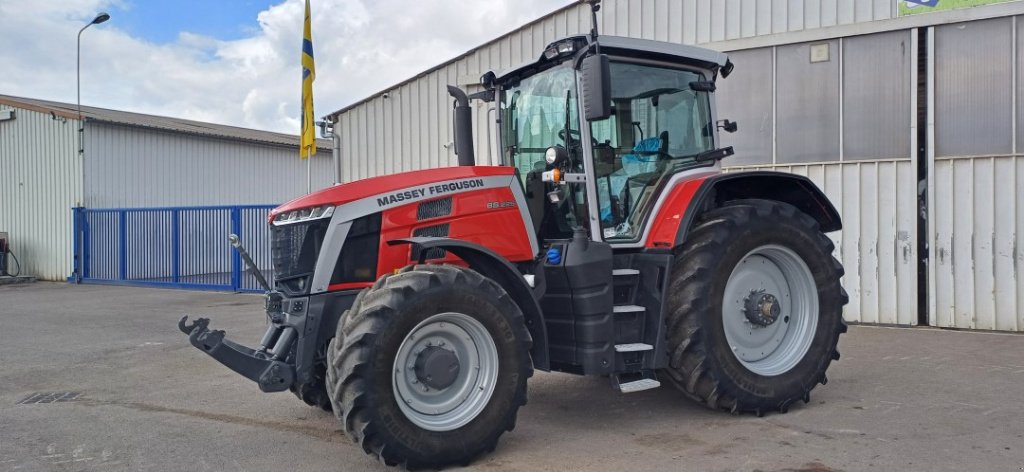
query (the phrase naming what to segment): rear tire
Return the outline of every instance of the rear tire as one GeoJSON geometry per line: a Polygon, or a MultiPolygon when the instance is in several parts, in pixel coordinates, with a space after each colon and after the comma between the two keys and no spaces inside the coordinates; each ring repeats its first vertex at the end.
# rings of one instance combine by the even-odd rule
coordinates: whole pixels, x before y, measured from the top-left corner
{"type": "Polygon", "coordinates": [[[832,360],[838,360],[837,341],[847,328],[841,314],[848,297],[839,282],[844,269],[832,255],[833,242],[821,232],[816,221],[789,204],[763,200],[742,200],[706,213],[687,238],[673,265],[668,300],[667,331],[670,360],[665,376],[687,396],[713,409],[761,414],[768,411],[786,412],[796,399],[808,402],[811,389],[827,382],[826,371],[832,360]]]}
{"type": "MultiPolygon", "coordinates": [[[[363,292],[339,322],[338,332],[328,349],[327,381],[333,409],[348,435],[367,452],[389,465],[402,465],[414,469],[467,464],[482,453],[494,450],[500,435],[514,428],[517,410],[526,403],[526,384],[533,371],[529,355],[531,340],[519,307],[498,284],[474,271],[456,266],[420,265],[383,277],[363,292]],[[439,385],[437,378],[424,377],[425,351],[440,352],[438,345],[450,351],[442,354],[448,367],[453,355],[458,358],[456,371],[439,385]],[[419,391],[429,383],[435,388],[419,391]]],[[[444,377],[442,371],[433,370],[435,377],[444,377]]]]}

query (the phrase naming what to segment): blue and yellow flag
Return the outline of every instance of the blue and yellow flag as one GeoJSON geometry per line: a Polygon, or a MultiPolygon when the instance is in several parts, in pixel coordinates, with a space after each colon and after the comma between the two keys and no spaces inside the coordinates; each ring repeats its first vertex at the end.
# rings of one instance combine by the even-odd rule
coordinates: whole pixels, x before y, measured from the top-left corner
{"type": "Polygon", "coordinates": [[[315,78],[315,67],[311,34],[311,20],[309,0],[305,0],[304,28],[301,59],[302,71],[302,86],[301,99],[302,103],[301,126],[300,158],[305,159],[316,154],[315,120],[313,106],[313,82],[315,78]]]}

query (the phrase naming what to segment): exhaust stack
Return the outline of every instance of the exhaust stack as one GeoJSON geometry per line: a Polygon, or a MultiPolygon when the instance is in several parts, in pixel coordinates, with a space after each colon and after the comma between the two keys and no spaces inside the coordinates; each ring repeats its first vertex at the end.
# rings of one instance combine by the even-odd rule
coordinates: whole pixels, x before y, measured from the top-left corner
{"type": "Polygon", "coordinates": [[[469,99],[465,92],[459,88],[448,84],[447,89],[448,93],[455,99],[454,137],[455,151],[457,155],[459,166],[475,166],[475,160],[473,144],[472,125],[472,114],[469,104],[469,99]]]}

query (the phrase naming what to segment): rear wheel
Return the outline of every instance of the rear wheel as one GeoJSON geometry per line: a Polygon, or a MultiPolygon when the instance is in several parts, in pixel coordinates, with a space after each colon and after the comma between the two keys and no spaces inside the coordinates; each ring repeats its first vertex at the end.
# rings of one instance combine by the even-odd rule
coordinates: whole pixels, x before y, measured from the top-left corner
{"type": "Polygon", "coordinates": [[[834,247],[813,219],[788,204],[762,200],[743,200],[708,212],[689,235],[673,266],[669,300],[668,329],[670,361],[667,376],[682,392],[712,408],[740,412],[786,411],[795,400],[809,401],[809,391],[828,380],[825,373],[831,361],[840,358],[836,348],[840,334],[846,331],[841,309],[848,299],[838,281],[843,274],[841,265],[830,255],[834,247]]]}
{"type": "Polygon", "coordinates": [[[531,342],[520,308],[500,286],[472,270],[454,266],[421,265],[384,277],[361,295],[340,321],[338,331],[328,350],[327,383],[333,408],[348,435],[366,451],[390,465],[403,464],[410,468],[439,467],[455,464],[465,464],[483,452],[493,450],[501,433],[513,429],[518,408],[526,402],[526,381],[533,374],[529,354],[531,342]]]}

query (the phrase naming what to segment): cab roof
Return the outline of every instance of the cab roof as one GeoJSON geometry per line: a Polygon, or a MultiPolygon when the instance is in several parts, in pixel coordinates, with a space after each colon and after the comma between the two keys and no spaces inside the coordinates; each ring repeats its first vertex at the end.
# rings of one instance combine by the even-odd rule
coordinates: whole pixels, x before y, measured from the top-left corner
{"type": "MultiPolygon", "coordinates": [[[[729,57],[724,53],[704,48],[682,44],[625,37],[601,35],[597,38],[597,43],[603,53],[613,56],[661,60],[689,65],[711,70],[715,70],[725,66],[729,57]]],[[[512,68],[498,72],[494,72],[494,79],[499,82],[532,69],[544,69],[547,64],[564,60],[563,57],[548,60],[542,51],[537,60],[528,62],[512,68]]],[[[569,40],[589,46],[593,43],[588,35],[579,35],[561,39],[554,42],[545,47],[545,51],[550,47],[569,40]]]]}

